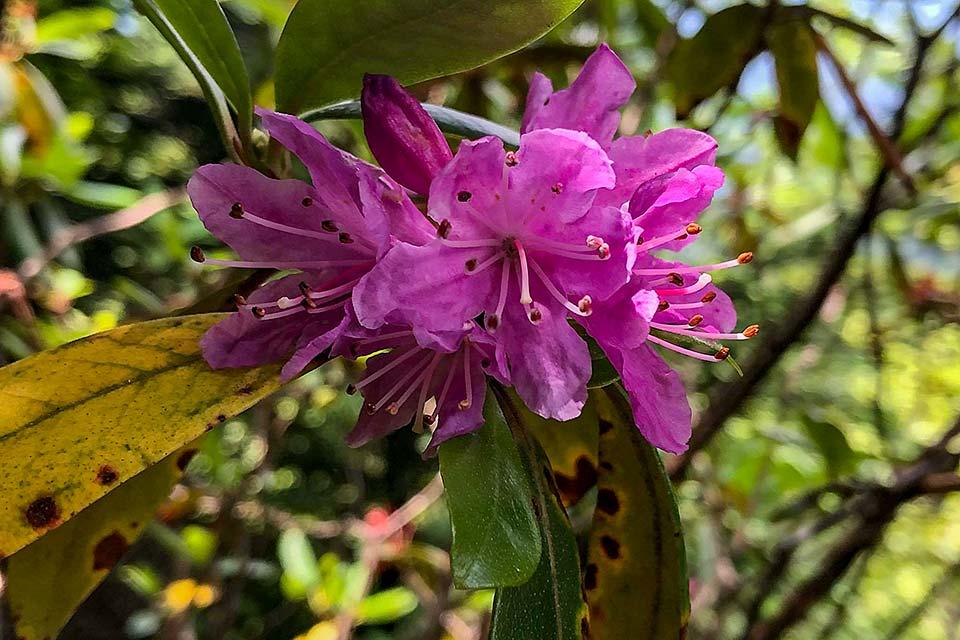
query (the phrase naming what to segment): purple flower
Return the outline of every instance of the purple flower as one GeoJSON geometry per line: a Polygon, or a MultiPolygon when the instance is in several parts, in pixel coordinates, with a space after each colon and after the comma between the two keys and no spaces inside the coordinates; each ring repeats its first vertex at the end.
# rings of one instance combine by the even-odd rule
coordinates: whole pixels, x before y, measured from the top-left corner
{"type": "Polygon", "coordinates": [[[203,355],[214,368],[253,366],[287,359],[282,378],[292,379],[351,326],[352,315],[346,313],[354,287],[396,241],[423,242],[433,239],[433,229],[397,183],[380,170],[334,148],[310,126],[291,116],[260,110],[259,115],[270,134],[300,158],[312,177],[313,185],[297,180],[271,180],[251,168],[235,165],[207,165],[198,170],[188,185],[188,192],[206,228],[236,252],[238,260],[209,259],[196,247],[191,252],[194,259],[208,265],[300,271],[269,282],[244,300],[238,300],[239,311],[210,330],[202,340],[203,355]]]}
{"type": "Polygon", "coordinates": [[[357,424],[347,438],[349,445],[358,446],[411,424],[415,432],[422,432],[425,426],[434,427],[433,436],[425,453],[430,456],[445,440],[477,430],[483,423],[483,411],[488,375],[505,384],[509,384],[503,355],[489,335],[472,322],[469,329],[427,336],[407,327],[387,325],[378,330],[363,329],[356,325],[337,341],[332,353],[355,358],[374,353],[367,361],[367,368],[361,380],[347,389],[349,393],[361,392],[364,402],[357,424]]]}
{"type": "Polygon", "coordinates": [[[483,314],[486,328],[504,349],[513,385],[530,408],[548,418],[569,419],[578,416],[586,398],[586,384],[591,371],[588,348],[567,321],[567,316],[587,317],[595,301],[609,297],[627,282],[634,257],[634,232],[628,215],[615,207],[593,206],[598,191],[614,187],[615,176],[606,153],[586,133],[561,129],[536,130],[522,136],[518,153],[508,152],[495,137],[463,142],[456,156],[432,182],[427,211],[439,223],[438,238],[422,247],[401,243],[389,252],[357,289],[353,300],[361,323],[373,329],[387,322],[401,322],[430,331],[450,331],[483,314]]]}
{"type": "Polygon", "coordinates": [[[381,75],[365,75],[361,102],[365,135],[370,149],[381,166],[399,183],[417,193],[427,194],[433,178],[452,158],[452,153],[440,129],[415,98],[405,91],[393,77],[381,75]]]}

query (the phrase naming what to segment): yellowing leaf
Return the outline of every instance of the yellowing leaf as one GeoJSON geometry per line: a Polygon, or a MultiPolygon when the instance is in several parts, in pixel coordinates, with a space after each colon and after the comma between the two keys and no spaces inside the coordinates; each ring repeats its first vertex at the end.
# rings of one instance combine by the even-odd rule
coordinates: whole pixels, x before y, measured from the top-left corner
{"type": "MultiPolygon", "coordinates": [[[[55,637],[76,609],[106,576],[144,529],[159,504],[163,502],[182,473],[183,458],[189,451],[178,451],[97,501],[68,522],[34,542],[11,557],[7,564],[8,598],[18,637],[24,640],[38,640],[55,637]]],[[[101,479],[109,479],[110,471],[103,470],[101,479]]]]}
{"type": "Polygon", "coordinates": [[[597,504],[589,540],[584,585],[590,609],[591,640],[683,640],[689,616],[689,600],[682,530],[672,489],[656,450],[644,440],[635,426],[632,412],[619,385],[591,394],[600,415],[600,459],[597,504]]]}
{"type": "Polygon", "coordinates": [[[0,370],[0,496],[0,557],[11,554],[72,517],[117,486],[279,388],[278,366],[241,370],[212,371],[200,355],[199,338],[224,316],[212,314],[160,320],[122,327],[38,354],[0,370]]]}

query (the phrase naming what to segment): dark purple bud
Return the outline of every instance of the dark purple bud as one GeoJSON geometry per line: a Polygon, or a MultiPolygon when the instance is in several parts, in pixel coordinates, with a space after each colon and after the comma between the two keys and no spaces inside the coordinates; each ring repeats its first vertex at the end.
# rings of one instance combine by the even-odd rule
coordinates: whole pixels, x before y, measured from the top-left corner
{"type": "Polygon", "coordinates": [[[433,178],[452,158],[452,152],[439,128],[416,99],[400,86],[396,80],[390,76],[369,74],[364,77],[364,84],[361,102],[365,134],[371,151],[383,169],[399,183],[417,193],[427,195],[433,178]]]}

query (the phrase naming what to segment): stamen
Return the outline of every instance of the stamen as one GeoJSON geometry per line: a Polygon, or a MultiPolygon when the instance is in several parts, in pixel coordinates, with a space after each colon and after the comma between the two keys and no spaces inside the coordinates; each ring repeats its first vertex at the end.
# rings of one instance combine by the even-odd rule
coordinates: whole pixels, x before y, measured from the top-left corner
{"type": "Polygon", "coordinates": [[[453,248],[478,248],[501,247],[503,244],[503,240],[493,238],[489,239],[471,240],[450,240],[446,239],[446,236],[440,236],[444,245],[445,246],[453,248]]]}
{"type": "Polygon", "coordinates": [[[529,264],[544,285],[552,296],[574,314],[585,317],[591,314],[592,301],[590,296],[585,296],[581,299],[580,304],[575,304],[568,300],[558,289],[534,259],[530,257],[529,264]]]}
{"type": "Polygon", "coordinates": [[[424,433],[423,423],[425,416],[423,411],[426,401],[433,375],[441,359],[445,354],[440,352],[436,352],[428,367],[421,384],[421,390],[417,402],[416,417],[412,429],[414,433],[424,433]]]}
{"type": "Polygon", "coordinates": [[[196,262],[216,266],[255,269],[276,269],[280,270],[295,269],[323,269],[327,268],[366,265],[372,264],[372,260],[366,259],[330,261],[282,261],[270,262],[209,259],[199,247],[193,247],[190,251],[190,258],[196,262]]]}
{"type": "Polygon", "coordinates": [[[717,293],[714,291],[709,291],[701,298],[701,302],[706,304],[712,301],[717,297],[717,293]]]}
{"type": "Polygon", "coordinates": [[[333,240],[328,233],[299,228],[269,220],[246,211],[241,208],[238,216],[231,210],[231,217],[238,219],[242,219],[263,227],[292,235],[325,241],[331,241],[333,240]]]}
{"type": "Polygon", "coordinates": [[[244,212],[243,205],[238,202],[233,204],[229,213],[230,217],[235,219],[239,219],[243,218],[244,212]]]}
{"type": "Polygon", "coordinates": [[[315,314],[324,313],[344,306],[351,301],[349,297],[336,303],[325,306],[316,306],[316,304],[311,301],[306,305],[308,314],[315,314]]]}
{"type": "Polygon", "coordinates": [[[492,333],[497,329],[506,304],[509,286],[509,278],[511,271],[511,262],[504,259],[502,268],[501,277],[500,289],[497,306],[494,314],[485,316],[485,324],[488,331],[492,333]]]}
{"type": "Polygon", "coordinates": [[[437,237],[445,239],[448,237],[452,228],[452,225],[449,220],[443,219],[439,224],[437,230],[437,237]]]}
{"type": "Polygon", "coordinates": [[[378,342],[389,341],[398,338],[412,336],[414,332],[407,330],[409,331],[398,331],[360,340],[350,345],[350,352],[355,356],[357,356],[361,347],[367,347],[378,342]]]}
{"type": "Polygon", "coordinates": [[[658,305],[657,311],[659,312],[663,312],[670,308],[671,308],[671,304],[669,302],[665,301],[660,301],[658,305]]]}
{"type": "Polygon", "coordinates": [[[468,260],[465,264],[465,272],[469,275],[474,275],[483,271],[496,263],[505,257],[505,254],[501,251],[495,253],[486,260],[478,264],[475,258],[468,260]]]}
{"type": "Polygon", "coordinates": [[[529,277],[528,264],[525,250],[522,244],[519,240],[514,240],[514,244],[518,251],[519,265],[520,288],[521,292],[520,300],[521,304],[530,305],[533,301],[530,291],[530,282],[529,277]]]}
{"type": "Polygon", "coordinates": [[[542,320],[542,312],[537,308],[528,304],[524,305],[527,316],[529,321],[534,325],[539,325],[542,320]]]}
{"type": "Polygon", "coordinates": [[[418,353],[424,350],[416,345],[411,350],[405,353],[383,368],[375,373],[368,376],[354,385],[357,390],[361,389],[365,386],[385,375],[398,366],[411,358],[418,353]]]}
{"type": "Polygon", "coordinates": [[[687,329],[679,325],[675,325],[655,322],[651,322],[650,326],[657,329],[684,336],[715,340],[736,340],[738,341],[747,340],[757,335],[759,329],[755,332],[747,332],[753,327],[749,327],[740,333],[716,333],[702,330],[698,331],[687,329]]]}
{"type": "Polygon", "coordinates": [[[298,314],[304,311],[304,307],[296,306],[295,307],[272,313],[266,313],[262,307],[255,307],[252,309],[254,316],[263,321],[273,320],[298,314]]]}
{"type": "Polygon", "coordinates": [[[206,260],[205,254],[202,249],[198,246],[193,246],[190,250],[190,258],[195,262],[200,263],[204,263],[206,260]]]}
{"type": "Polygon", "coordinates": [[[689,319],[688,325],[692,327],[696,327],[702,323],[704,319],[704,316],[700,314],[696,314],[689,319]]]}
{"type": "Polygon", "coordinates": [[[234,302],[238,308],[243,307],[247,305],[247,301],[242,295],[238,294],[234,294],[234,302]]]}
{"type": "Polygon", "coordinates": [[[690,223],[672,232],[646,240],[640,239],[637,244],[642,245],[645,251],[650,251],[658,247],[674,241],[686,239],[686,235],[696,235],[702,232],[702,227],[695,223],[690,223]]]}
{"type": "Polygon", "coordinates": [[[466,397],[458,403],[458,409],[462,411],[471,407],[473,400],[473,393],[471,376],[470,357],[470,352],[471,344],[469,340],[464,340],[464,350],[463,368],[466,397]]]}
{"type": "Polygon", "coordinates": [[[343,244],[352,244],[354,241],[352,237],[349,233],[345,232],[340,232],[338,236],[339,242],[343,244]]]}
{"type": "Polygon", "coordinates": [[[752,338],[759,334],[760,330],[760,326],[756,324],[749,326],[742,331],[743,335],[748,338],[752,338]]]}
{"type": "Polygon", "coordinates": [[[704,307],[706,303],[702,302],[694,302],[692,303],[675,303],[668,306],[668,308],[679,309],[695,309],[704,307]]]}
{"type": "Polygon", "coordinates": [[[321,223],[321,228],[325,231],[331,233],[335,233],[339,232],[339,227],[334,221],[330,220],[323,220],[321,223]]]}
{"type": "MultiPolygon", "coordinates": [[[[652,335],[650,335],[646,338],[651,342],[680,354],[699,360],[707,362],[715,362],[719,359],[724,359],[716,357],[727,347],[725,347],[715,354],[705,354],[687,349],[652,335]]],[[[729,349],[724,357],[729,354],[729,349]]]]}
{"type": "Polygon", "coordinates": [[[746,264],[752,261],[753,257],[752,253],[747,252],[741,254],[735,259],[722,262],[710,265],[673,267],[669,269],[637,269],[633,271],[637,275],[646,276],[669,275],[673,273],[681,274],[688,273],[698,273],[714,271],[730,268],[746,264]]]}
{"type": "Polygon", "coordinates": [[[301,291],[304,291],[304,286],[306,286],[306,294],[308,298],[315,301],[319,301],[331,298],[344,293],[351,291],[363,277],[359,277],[350,280],[340,285],[324,290],[312,290],[305,283],[301,283],[301,291]]]}
{"type": "Polygon", "coordinates": [[[312,198],[308,196],[309,197],[304,197],[301,201],[301,205],[304,207],[308,207],[312,206],[313,202],[312,198]]]}
{"type": "Polygon", "coordinates": [[[505,163],[507,167],[514,167],[518,165],[518,160],[515,152],[509,150],[505,155],[505,163]]]}
{"type": "Polygon", "coordinates": [[[689,286],[675,289],[657,289],[656,292],[662,297],[676,296],[685,295],[697,292],[709,285],[712,281],[712,277],[708,274],[701,274],[697,282],[689,286]]]}
{"type": "MultiPolygon", "coordinates": [[[[414,378],[422,377],[425,372],[424,368],[433,356],[429,354],[426,358],[420,361],[399,379],[396,384],[387,391],[373,407],[373,412],[377,411],[389,402],[392,397],[402,388],[412,382],[414,378]]],[[[391,402],[388,408],[388,413],[395,416],[399,411],[402,402],[391,402]]],[[[415,388],[416,382],[414,382],[408,390],[415,388]]]]}

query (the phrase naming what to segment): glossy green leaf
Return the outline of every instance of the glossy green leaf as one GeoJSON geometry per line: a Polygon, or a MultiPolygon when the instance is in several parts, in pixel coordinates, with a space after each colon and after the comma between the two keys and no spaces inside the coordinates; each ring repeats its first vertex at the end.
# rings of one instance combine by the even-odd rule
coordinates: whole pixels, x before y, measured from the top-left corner
{"type": "Polygon", "coordinates": [[[678,42],[667,63],[666,76],[674,87],[677,115],[683,118],[702,101],[724,88],[735,84],[747,63],[760,52],[762,44],[762,31],[765,9],[751,4],[741,4],[721,11],[709,17],[698,33],[691,39],[678,42]]]}
{"type": "MultiPolygon", "coordinates": [[[[515,147],[519,146],[520,136],[518,132],[483,118],[445,107],[429,104],[422,104],[426,111],[437,123],[440,129],[449,134],[470,138],[492,136],[500,138],[504,143],[515,147]]],[[[329,119],[358,119],[362,117],[360,101],[347,101],[306,112],[301,117],[307,121],[313,121],[329,119]]]]}
{"type": "MultiPolygon", "coordinates": [[[[181,475],[185,458],[192,451],[186,448],[173,454],[125,483],[81,512],[73,519],[39,539],[10,558],[7,565],[7,595],[18,639],[39,640],[55,637],[83,601],[108,574],[142,532],[181,475]]],[[[105,481],[115,477],[109,468],[101,468],[100,477],[105,481]]]]}
{"type": "Polygon", "coordinates": [[[588,546],[588,557],[584,577],[584,585],[590,607],[591,640],[683,640],[690,612],[684,543],[675,495],[656,449],[647,443],[636,428],[630,406],[619,384],[591,395],[600,416],[600,466],[596,509],[588,546]]]}
{"type": "Polygon", "coordinates": [[[548,32],[574,11],[584,0],[364,0],[300,0],[290,15],[278,45],[276,86],[277,104],[280,110],[295,113],[359,95],[363,73],[381,73],[393,75],[402,83],[409,84],[477,67],[519,49],[548,32]]]}
{"type": "Polygon", "coordinates": [[[157,28],[167,41],[171,44],[199,82],[207,100],[217,117],[219,127],[228,151],[233,153],[240,143],[231,129],[233,125],[224,101],[229,101],[237,112],[242,139],[248,138],[252,117],[252,99],[248,76],[236,39],[217,0],[133,0],[135,5],[157,28]]]}
{"type": "Polygon", "coordinates": [[[454,583],[460,588],[482,588],[521,584],[527,581],[536,569],[541,557],[540,535],[532,505],[533,497],[526,471],[498,403],[488,394],[484,407],[485,425],[473,433],[456,438],[441,445],[439,453],[440,465],[453,532],[451,558],[454,583]]]}
{"type": "Polygon", "coordinates": [[[779,112],[774,122],[778,140],[784,152],[791,158],[796,158],[803,135],[811,121],[819,98],[819,82],[817,68],[816,45],[808,25],[798,20],[788,20],[775,23],[768,28],[765,34],[768,46],[774,57],[780,96],[779,112]]]}
{"type": "Polygon", "coordinates": [[[240,413],[279,387],[279,367],[274,365],[253,369],[211,370],[200,353],[199,340],[224,314],[212,314],[160,320],[125,326],[46,351],[0,369],[0,496],[0,556],[9,555],[64,523],[122,483],[234,415],[240,413]],[[104,483],[99,471],[106,466],[114,471],[118,483],[104,483]]]}
{"type": "Polygon", "coordinates": [[[531,414],[500,387],[495,392],[520,453],[533,494],[533,503],[542,538],[543,553],[536,571],[524,585],[498,589],[495,600],[489,640],[581,640],[589,635],[588,606],[584,603],[577,541],[557,492],[550,463],[542,448],[526,427],[531,414]]]}

